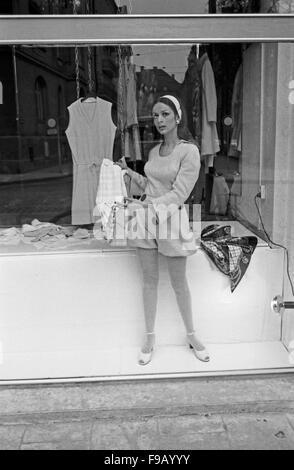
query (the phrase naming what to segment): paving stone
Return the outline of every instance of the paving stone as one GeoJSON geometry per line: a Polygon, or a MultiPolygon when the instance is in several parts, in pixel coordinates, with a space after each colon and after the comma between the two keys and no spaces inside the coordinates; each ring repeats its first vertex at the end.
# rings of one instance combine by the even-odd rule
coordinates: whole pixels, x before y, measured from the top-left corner
{"type": "Polygon", "coordinates": [[[233,450],[240,450],[244,449],[249,450],[294,450],[294,432],[287,419],[286,415],[272,413],[272,414],[224,416],[223,419],[225,425],[227,429],[229,439],[233,450]]]}
{"type": "Polygon", "coordinates": [[[129,441],[133,447],[133,449],[146,450],[151,450],[157,447],[156,446],[158,435],[158,420],[155,418],[144,418],[146,419],[134,420],[123,420],[122,424],[122,428],[127,436],[129,441]]]}
{"type": "Polygon", "coordinates": [[[230,445],[226,432],[221,433],[219,432],[215,433],[209,432],[210,433],[185,434],[179,433],[179,436],[173,435],[160,435],[157,443],[156,450],[230,450],[230,445]]]}
{"type": "Polygon", "coordinates": [[[292,413],[288,413],[287,416],[288,419],[290,424],[294,431],[294,414],[292,413]]]}
{"type": "Polygon", "coordinates": [[[210,433],[225,432],[224,425],[221,416],[194,416],[189,415],[185,416],[165,417],[159,417],[159,432],[163,434],[174,435],[178,435],[181,433],[191,433],[195,434],[200,433],[210,433]]]}
{"type": "Polygon", "coordinates": [[[21,425],[17,425],[5,426],[0,425],[0,450],[16,450],[20,448],[20,447],[25,430],[25,426],[21,425]]]}
{"type": "Polygon", "coordinates": [[[84,442],[72,442],[74,441],[68,442],[63,441],[58,443],[56,442],[52,442],[25,444],[21,446],[20,450],[89,450],[89,445],[84,442]]]}
{"type": "Polygon", "coordinates": [[[91,450],[133,450],[133,444],[130,440],[123,426],[120,425],[120,423],[115,421],[97,420],[94,424],[92,431],[92,434],[90,446],[91,450]]]}
{"type": "Polygon", "coordinates": [[[90,422],[81,422],[59,423],[52,423],[48,423],[28,425],[22,442],[25,444],[34,443],[39,443],[50,442],[48,443],[56,442],[58,443],[62,441],[71,442],[82,441],[88,443],[90,442],[92,423],[90,422]]]}

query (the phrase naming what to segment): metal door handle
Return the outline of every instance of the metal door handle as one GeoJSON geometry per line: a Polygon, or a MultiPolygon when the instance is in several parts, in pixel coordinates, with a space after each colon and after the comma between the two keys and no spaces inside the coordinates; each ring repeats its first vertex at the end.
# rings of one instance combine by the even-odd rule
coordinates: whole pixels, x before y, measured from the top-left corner
{"type": "Polygon", "coordinates": [[[283,297],[278,295],[276,296],[275,296],[271,303],[271,308],[273,312],[277,314],[281,314],[284,313],[285,309],[294,309],[294,301],[284,301],[283,297]]]}

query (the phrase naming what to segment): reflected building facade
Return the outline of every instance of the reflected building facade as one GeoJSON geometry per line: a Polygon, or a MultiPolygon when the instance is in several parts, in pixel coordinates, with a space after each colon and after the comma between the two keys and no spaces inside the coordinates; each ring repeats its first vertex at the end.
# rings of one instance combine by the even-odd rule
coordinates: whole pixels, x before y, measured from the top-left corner
{"type": "MultiPolygon", "coordinates": [[[[2,96],[0,107],[0,174],[17,174],[42,168],[70,161],[71,155],[64,133],[68,123],[67,106],[77,99],[78,95],[83,96],[87,93],[89,86],[89,75],[91,76],[98,95],[102,98],[115,102],[116,90],[113,79],[117,73],[116,47],[103,47],[95,48],[79,47],[77,52],[74,48],[62,47],[47,47],[3,46],[0,51],[1,68],[0,77],[2,96]],[[49,119],[56,121],[55,129],[51,130],[48,124],[49,119]],[[79,83],[77,87],[77,75],[79,83]]],[[[0,6],[0,14],[73,14],[73,1],[3,0],[0,6]]],[[[89,2],[79,2],[76,12],[80,14],[115,14],[119,11],[114,0],[96,0],[89,2]]]]}

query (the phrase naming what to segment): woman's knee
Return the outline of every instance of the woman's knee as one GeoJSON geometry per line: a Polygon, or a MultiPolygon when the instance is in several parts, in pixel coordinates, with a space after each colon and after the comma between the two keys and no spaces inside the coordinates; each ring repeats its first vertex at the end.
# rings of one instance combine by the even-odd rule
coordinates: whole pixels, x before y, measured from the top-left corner
{"type": "Polygon", "coordinates": [[[180,279],[182,280],[171,278],[171,284],[175,293],[179,295],[182,294],[187,294],[190,292],[188,284],[186,280],[187,279],[180,279]]]}

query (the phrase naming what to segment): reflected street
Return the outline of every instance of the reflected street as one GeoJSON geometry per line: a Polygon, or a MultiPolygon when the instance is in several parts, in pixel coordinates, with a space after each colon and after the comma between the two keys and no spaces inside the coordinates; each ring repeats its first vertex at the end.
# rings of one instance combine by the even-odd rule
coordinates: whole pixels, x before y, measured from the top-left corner
{"type": "Polygon", "coordinates": [[[0,223],[1,227],[28,224],[35,218],[45,222],[50,221],[59,224],[70,224],[70,217],[72,193],[72,176],[53,178],[41,180],[19,182],[7,184],[1,184],[0,189],[0,223]]]}

